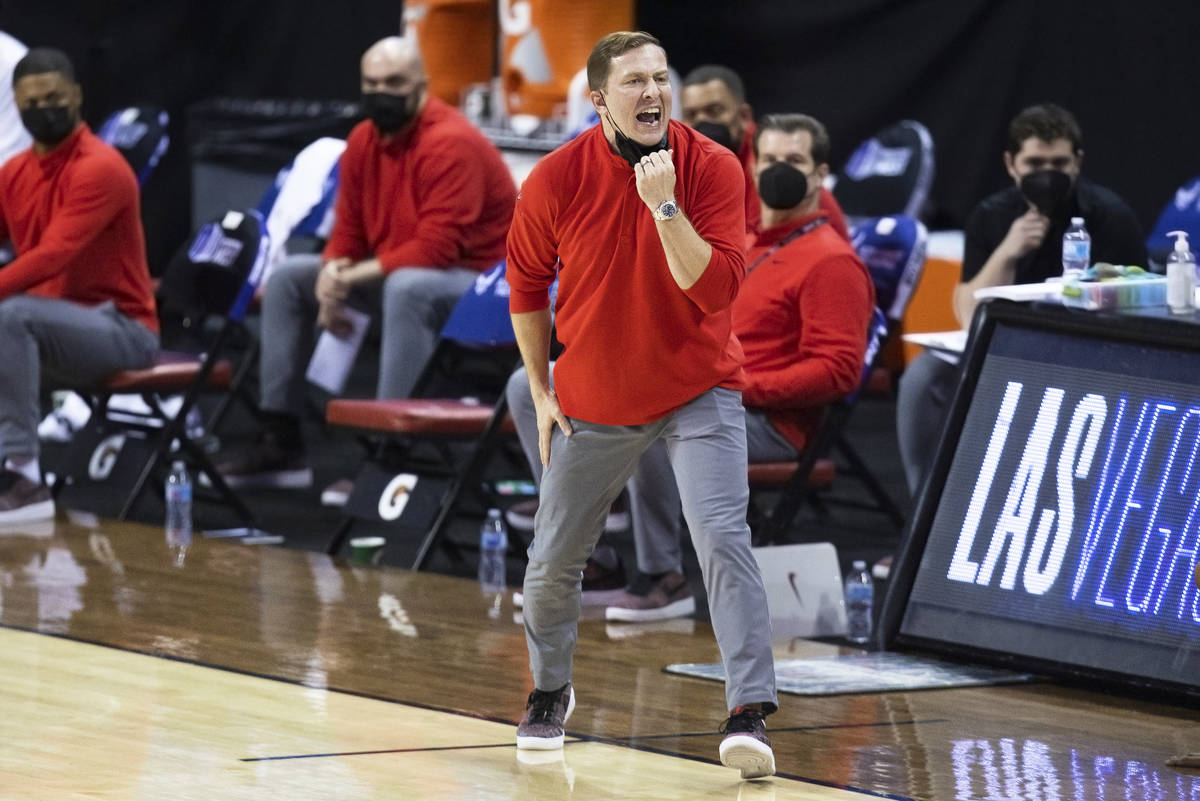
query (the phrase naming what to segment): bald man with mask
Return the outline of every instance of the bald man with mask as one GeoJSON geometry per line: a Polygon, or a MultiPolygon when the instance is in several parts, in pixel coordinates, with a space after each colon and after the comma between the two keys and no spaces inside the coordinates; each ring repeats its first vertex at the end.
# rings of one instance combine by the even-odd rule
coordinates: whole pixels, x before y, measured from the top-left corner
{"type": "Polygon", "coordinates": [[[313,480],[300,433],[300,416],[304,405],[305,371],[314,343],[314,325],[341,337],[349,333],[348,307],[381,316],[382,338],[377,398],[407,398],[435,346],[438,332],[458,298],[470,287],[479,273],[502,259],[516,195],[515,184],[497,149],[455,109],[429,93],[426,71],[414,39],[390,36],[372,45],[361,59],[362,108],[367,118],[352,130],[340,163],[340,181],[335,224],[323,253],[291,256],[270,274],[263,298],[263,344],[260,386],[265,428],[256,447],[218,466],[228,483],[235,488],[308,487],[313,480]]]}

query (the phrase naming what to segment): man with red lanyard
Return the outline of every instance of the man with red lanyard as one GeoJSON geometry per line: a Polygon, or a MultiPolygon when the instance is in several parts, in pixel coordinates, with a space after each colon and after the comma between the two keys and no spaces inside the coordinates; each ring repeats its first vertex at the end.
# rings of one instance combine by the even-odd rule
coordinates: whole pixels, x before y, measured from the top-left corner
{"type": "MultiPolygon", "coordinates": [[[[735,153],[742,164],[746,178],[746,206],[747,230],[755,234],[762,224],[759,198],[756,191],[755,147],[756,132],[752,108],[746,100],[743,82],[735,71],[722,65],[706,64],[695,68],[684,77],[681,92],[681,117],[684,122],[735,153]]],[[[823,187],[818,191],[818,206],[826,215],[830,226],[848,242],[850,237],[844,213],[831,192],[823,187]]]]}
{"type": "MultiPolygon", "coordinates": [[[[749,461],[793,461],[814,434],[824,407],[851,392],[859,379],[875,296],[869,273],[847,241],[831,226],[818,201],[823,178],[828,172],[829,136],[817,119],[802,114],[781,114],[764,117],[755,136],[756,165],[754,175],[761,202],[762,230],[757,234],[746,257],[747,273],[732,307],[732,327],[745,352],[743,397],[749,461]]],[[[679,498],[664,449],[652,447],[643,455],[630,485],[631,511],[638,547],[651,540],[666,554],[678,539],[679,498]]],[[[641,569],[628,590],[606,608],[606,619],[633,622],[676,616],[693,597],[679,568],[663,566],[664,573],[647,575],[641,569]]],[[[677,565],[681,559],[676,545],[674,554],[677,565]]]]}
{"type": "Polygon", "coordinates": [[[523,184],[508,239],[508,273],[513,321],[536,407],[543,480],[524,586],[524,618],[534,686],[517,732],[518,749],[560,749],[575,697],[571,681],[578,623],[581,572],[603,528],[605,514],[648,446],[665,439],[706,582],[713,625],[726,670],[727,718],[720,753],[722,762],[752,779],[774,773],[774,759],[762,719],[778,707],[763,581],[750,551],[743,423],[741,349],[731,330],[730,306],[744,276],[742,174],[733,154],[670,118],[672,97],[666,54],[656,38],[643,32],[617,32],[601,38],[587,59],[590,98],[602,122],[541,160],[523,184]],[[549,378],[550,318],[548,289],[558,275],[555,327],[564,350],[549,378]]]}

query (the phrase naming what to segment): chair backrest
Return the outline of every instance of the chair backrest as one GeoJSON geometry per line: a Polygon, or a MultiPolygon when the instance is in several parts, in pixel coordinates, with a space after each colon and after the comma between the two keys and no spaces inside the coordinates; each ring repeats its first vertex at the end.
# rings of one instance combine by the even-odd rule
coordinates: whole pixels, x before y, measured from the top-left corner
{"type": "Polygon", "coordinates": [[[98,137],[118,150],[126,158],[138,179],[139,185],[143,185],[166,152],[169,146],[168,126],[170,117],[165,110],[151,106],[134,106],[114,111],[104,122],[97,133],[98,137]]]}
{"type": "Polygon", "coordinates": [[[865,220],[854,227],[851,239],[853,247],[870,272],[875,291],[876,303],[893,326],[901,320],[912,297],[925,265],[928,232],[922,223],[908,215],[891,215],[865,220]]]}
{"type": "Polygon", "coordinates": [[[1193,253],[1200,245],[1200,176],[1196,176],[1177,189],[1160,214],[1152,231],[1146,241],[1147,254],[1151,262],[1164,266],[1167,257],[1173,248],[1174,239],[1167,236],[1169,232],[1179,230],[1186,231],[1189,235],[1189,240],[1193,253]]]}
{"type": "Polygon", "coordinates": [[[506,279],[506,261],[502,261],[478,276],[471,288],[460,298],[442,328],[441,337],[464,346],[483,347],[500,347],[515,344],[515,337],[509,312],[509,301],[510,289],[506,279]]]}
{"type": "Polygon", "coordinates": [[[264,220],[272,243],[267,264],[267,273],[285,254],[287,241],[294,236],[305,236],[326,240],[333,225],[335,205],[340,175],[340,158],[346,147],[346,140],[332,137],[322,137],[303,148],[290,163],[278,172],[273,183],[260,200],[257,209],[264,220]]]}
{"type": "Polygon", "coordinates": [[[196,233],[174,256],[164,273],[160,292],[169,303],[193,315],[221,315],[235,322],[242,320],[264,272],[270,241],[261,214],[253,209],[245,212],[229,211],[220,218],[202,225],[196,233]]]}
{"type": "Polygon", "coordinates": [[[920,122],[904,120],[888,127],[862,143],[855,149],[837,176],[832,191],[846,215],[854,221],[897,213],[919,218],[929,194],[934,176],[934,145],[930,133],[920,122]]]}
{"type": "Polygon", "coordinates": [[[868,325],[866,345],[859,382],[853,391],[844,398],[842,402],[846,405],[852,404],[868,381],[888,335],[889,323],[887,318],[877,305],[873,310],[872,316],[868,325]]]}

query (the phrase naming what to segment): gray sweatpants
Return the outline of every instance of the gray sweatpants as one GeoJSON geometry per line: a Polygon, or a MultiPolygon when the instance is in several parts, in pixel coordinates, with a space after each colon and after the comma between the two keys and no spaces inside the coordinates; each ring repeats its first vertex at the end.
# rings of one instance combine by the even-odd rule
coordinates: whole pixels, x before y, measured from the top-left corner
{"type": "Polygon", "coordinates": [[[726,695],[729,708],[749,703],[777,704],[769,618],[761,576],[750,549],[750,533],[746,521],[747,502],[745,415],[738,392],[716,387],[655,422],[634,426],[608,426],[570,419],[575,433],[567,438],[556,426],[552,437],[550,463],[543,473],[539,505],[524,583],[524,620],[535,688],[554,691],[571,680],[580,606],[581,572],[601,532],[610,505],[634,471],[642,454],[656,442],[664,443],[704,579],[712,622],[727,674],[726,695]]]}
{"type": "MultiPolygon", "coordinates": [[[[439,332],[459,298],[471,287],[479,272],[463,268],[402,267],[388,274],[380,283],[353,291],[348,305],[382,318],[381,350],[377,392],[377,399],[408,397],[436,345],[439,332]]],[[[262,360],[260,370],[261,407],[266,410],[300,416],[304,402],[306,369],[315,341],[318,305],[315,295],[316,281],[322,262],[320,254],[295,254],[282,261],[272,272],[266,284],[262,307],[262,360]]]]}
{"type": "MultiPolygon", "coordinates": [[[[644,451],[632,476],[626,486],[629,493],[633,538],[638,572],[651,575],[672,571],[682,572],[681,538],[683,534],[680,497],[664,440],[657,440],[644,451]]],[[[523,366],[517,368],[507,383],[506,396],[520,442],[536,484],[540,486],[542,469],[538,447],[536,409],[533,403],[527,374],[523,366]]],[[[797,458],[797,451],[770,423],[761,411],[746,409],[747,454],[750,461],[787,461],[797,458]]]]}
{"type": "Polygon", "coordinates": [[[91,308],[68,301],[20,294],[0,302],[0,458],[19,457],[36,457],[38,453],[37,425],[40,418],[39,395],[41,387],[77,387],[94,384],[116,371],[146,367],[153,362],[159,347],[158,336],[143,325],[121,314],[111,301],[91,308]]]}

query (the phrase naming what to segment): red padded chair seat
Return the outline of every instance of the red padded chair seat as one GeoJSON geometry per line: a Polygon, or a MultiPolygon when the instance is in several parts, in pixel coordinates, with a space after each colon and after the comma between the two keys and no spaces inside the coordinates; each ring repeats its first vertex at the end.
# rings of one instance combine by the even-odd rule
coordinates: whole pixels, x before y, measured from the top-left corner
{"type": "MultiPolygon", "coordinates": [[[[766,462],[764,463],[751,463],[748,467],[748,478],[751,486],[782,486],[793,478],[799,466],[798,462],[766,462]]],[[[833,461],[828,459],[818,459],[810,472],[809,481],[814,487],[826,487],[831,485],[836,475],[836,467],[833,461]]]]}
{"type": "MultiPolygon", "coordinates": [[[[164,351],[159,353],[154,366],[142,369],[121,371],[108,377],[98,388],[112,392],[155,392],[184,391],[193,382],[201,366],[201,359],[192,354],[164,351]]],[[[226,389],[232,380],[233,366],[228,360],[218,360],[206,383],[210,388],[226,389]]]]}
{"type": "MultiPolygon", "coordinates": [[[[331,424],[367,430],[406,434],[477,435],[483,431],[493,412],[493,406],[450,399],[404,399],[382,400],[332,400],[326,406],[326,421],[331,424]]],[[[499,428],[503,433],[514,434],[516,430],[510,415],[506,415],[499,428]]]]}

